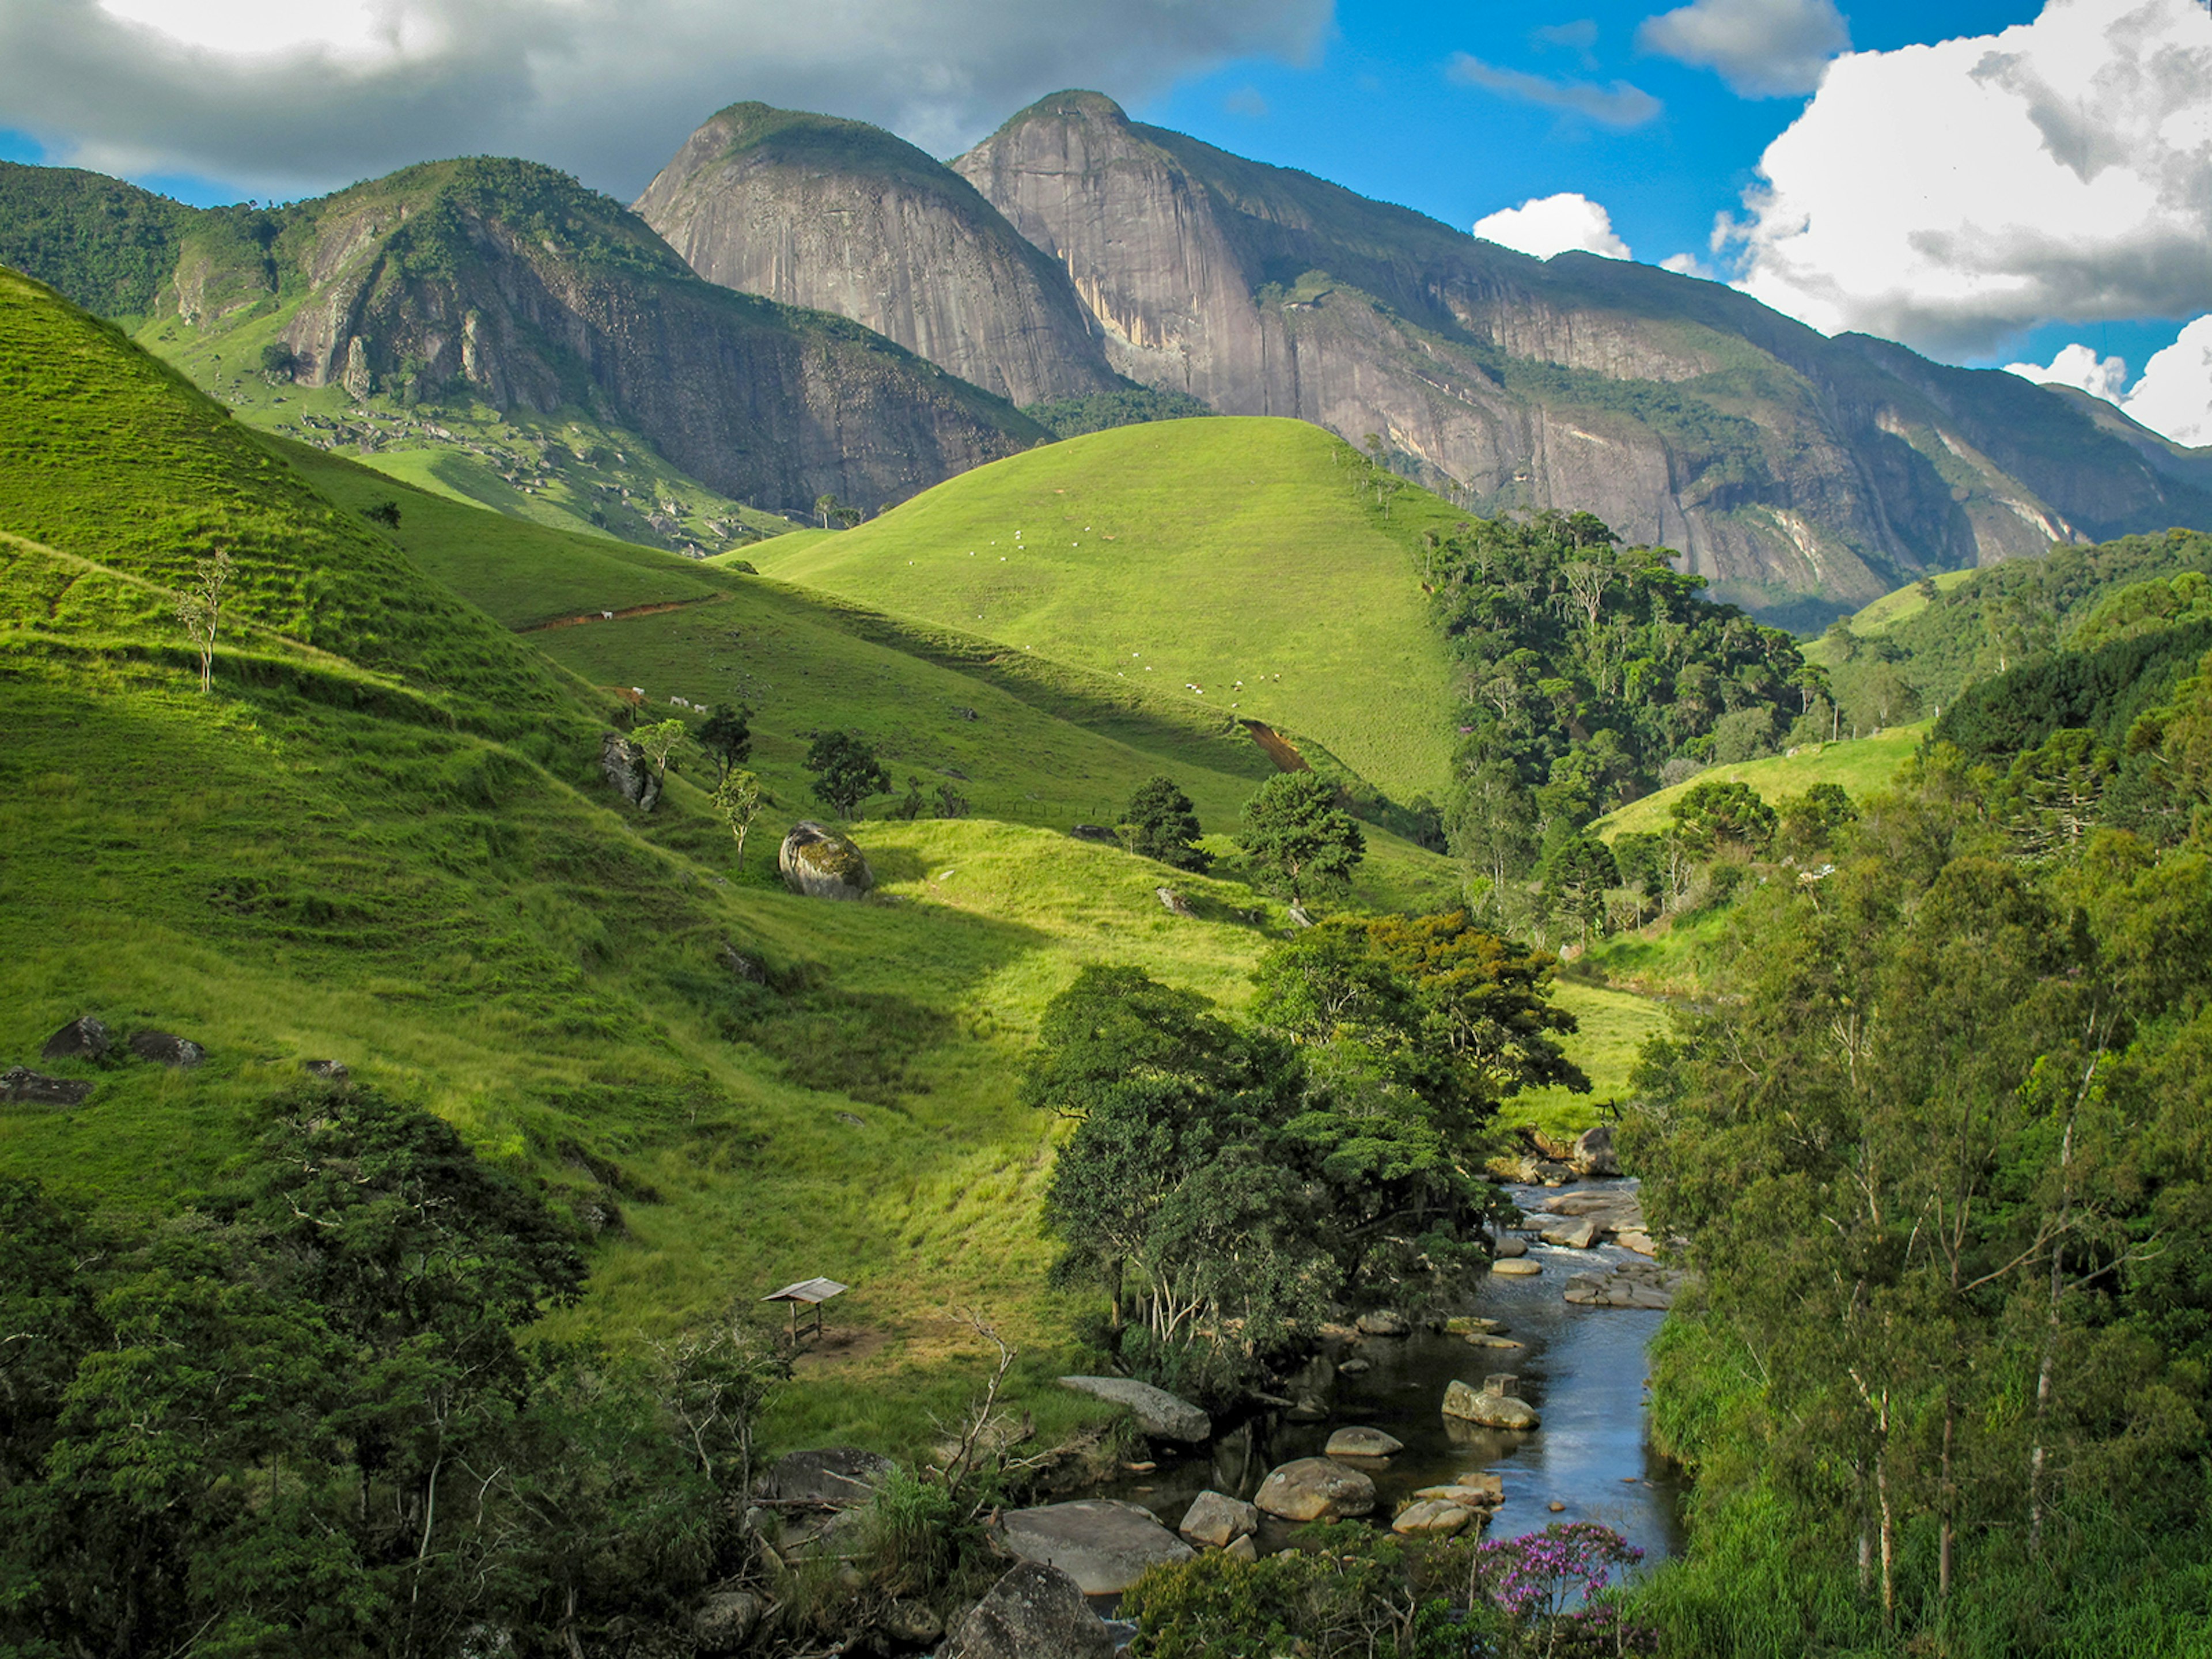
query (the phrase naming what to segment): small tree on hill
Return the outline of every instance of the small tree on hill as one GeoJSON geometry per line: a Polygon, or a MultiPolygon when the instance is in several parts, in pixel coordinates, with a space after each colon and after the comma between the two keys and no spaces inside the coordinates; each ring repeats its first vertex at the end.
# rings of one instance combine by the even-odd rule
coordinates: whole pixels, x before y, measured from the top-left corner
{"type": "Polygon", "coordinates": [[[1777,829],[1777,816],[1752,787],[1741,782],[1713,780],[1694,785],[1668,808],[1677,834],[1686,848],[1698,856],[1711,856],[1731,846],[1755,854],[1765,851],[1777,829]]]}
{"type": "Polygon", "coordinates": [[[732,708],[728,703],[717,703],[696,735],[700,745],[716,763],[718,780],[726,780],[734,769],[743,767],[749,759],[752,744],[748,720],[751,712],[748,705],[732,708]]]}
{"type": "Polygon", "coordinates": [[[817,736],[811,746],[805,763],[816,778],[814,791],[817,798],[844,818],[851,818],[862,800],[891,788],[891,778],[881,764],[873,748],[866,739],[842,731],[831,731],[817,736]]]}
{"type": "Polygon", "coordinates": [[[1592,921],[1604,923],[1607,890],[1620,881],[1620,872],[1613,851],[1595,837],[1578,832],[1558,842],[1545,858],[1541,872],[1546,898],[1553,915],[1577,925],[1583,943],[1587,944],[1592,921]]]}
{"type": "Polygon", "coordinates": [[[210,558],[198,561],[191,585],[180,590],[173,611],[198,651],[200,660],[200,688],[204,694],[210,692],[212,659],[224,592],[233,563],[226,550],[218,548],[210,558]]]}
{"type": "Polygon", "coordinates": [[[736,842],[736,861],[741,872],[745,843],[751,823],[756,819],[765,796],[758,776],[744,769],[726,770],[712,798],[717,811],[721,814],[736,842]]]}
{"type": "Polygon", "coordinates": [[[688,729],[683,720],[673,718],[642,727],[634,733],[633,741],[655,768],[656,774],[664,785],[671,760],[688,737],[688,729]]]}
{"type": "Polygon", "coordinates": [[[1138,787],[1127,809],[1125,823],[1132,852],[1179,869],[1202,873],[1212,865],[1212,855],[1195,844],[1203,833],[1192,801],[1171,780],[1157,775],[1138,787]]]}
{"type": "Polygon", "coordinates": [[[1246,805],[1244,823],[1237,842],[1259,866],[1264,881],[1286,892],[1293,904],[1302,904],[1306,890],[1315,884],[1346,880],[1365,854],[1364,836],[1353,819],[1336,804],[1335,787],[1313,772],[1285,772],[1264,784],[1246,805]]]}

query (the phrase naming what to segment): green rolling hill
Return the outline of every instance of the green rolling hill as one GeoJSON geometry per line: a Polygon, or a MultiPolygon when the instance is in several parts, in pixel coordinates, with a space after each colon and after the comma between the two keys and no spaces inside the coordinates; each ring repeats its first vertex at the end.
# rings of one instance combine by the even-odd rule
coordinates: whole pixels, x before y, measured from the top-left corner
{"type": "Polygon", "coordinates": [[[850,532],[783,538],[747,554],[765,573],[901,616],[969,631],[1180,701],[1219,720],[1255,720],[1322,746],[1355,775],[1401,800],[1443,790],[1452,743],[1449,665],[1443,641],[1426,614],[1418,548],[1423,530],[1447,529],[1465,516],[1423,490],[1403,489],[1384,516],[1370,495],[1355,494],[1361,475],[1348,445],[1315,427],[1288,420],[1218,417],[1124,428],[1063,441],[964,474],[850,532]]]}
{"type": "MultiPolygon", "coordinates": [[[[81,1077],[95,1092],[80,1109],[0,1105],[0,1170],[94,1205],[160,1211],[218,1172],[314,1058],[448,1117],[483,1153],[542,1176],[592,1232],[591,1295],[547,1328],[563,1334],[666,1332],[789,1279],[830,1271],[855,1285],[844,1316],[867,1355],[813,1370],[773,1435],[913,1449],[964,1395],[973,1358],[944,1337],[945,1308],[986,1305],[1028,1349],[1015,1396],[1048,1433],[1085,1412],[1046,1380],[1073,1358],[1070,1308],[1047,1285],[1036,1210],[1055,1126],[1016,1104],[1012,1077],[1043,1005],[1088,961],[1126,962],[1237,1006],[1281,910],[1236,882],[1181,875],[1065,834],[1164,769],[1190,788],[1210,829],[1224,829],[1270,763],[1224,721],[1093,673],[665,554],[493,516],[247,428],[119,335],[24,279],[0,277],[0,713],[12,735],[0,762],[0,1059],[81,1077]],[[979,816],[859,825],[881,878],[882,902],[839,907],[787,894],[771,869],[779,831],[810,809],[799,759],[810,729],[850,722],[875,733],[900,775],[957,779],[979,816]],[[599,737],[637,684],[656,699],[751,698],[762,769],[776,799],[738,867],[691,774],[679,770],[659,811],[637,816],[598,776],[599,737]],[[119,1030],[173,1030],[207,1046],[198,1068],[39,1060],[46,1035],[88,1012],[119,1030]],[[170,612],[175,586],[216,545],[237,561],[211,696],[170,612]],[[614,621],[543,629],[549,617],[665,605],[614,621]],[[764,985],[731,972],[726,945],[765,964],[764,985]],[[1198,914],[1170,915],[1153,890],[1170,878],[1198,914]],[[383,501],[400,508],[389,531],[362,514],[383,501]]],[[[1458,880],[1449,863],[1375,830],[1364,899],[1407,906],[1449,902],[1458,880]]],[[[1593,1051],[1602,1094],[1620,1068],[1593,1051]]]]}

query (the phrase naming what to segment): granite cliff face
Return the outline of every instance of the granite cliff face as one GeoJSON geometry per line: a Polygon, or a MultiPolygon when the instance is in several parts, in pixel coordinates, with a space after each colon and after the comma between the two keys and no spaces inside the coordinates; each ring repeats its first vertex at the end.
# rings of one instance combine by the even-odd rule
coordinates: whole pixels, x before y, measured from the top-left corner
{"type": "Polygon", "coordinates": [[[966,180],[914,146],[871,125],[743,103],[721,111],[698,129],[633,207],[702,277],[726,288],[848,316],[956,374],[1019,404],[1086,395],[1123,384],[1107,364],[1099,333],[1059,266],[1018,233],[966,180]]]}
{"type": "Polygon", "coordinates": [[[1223,412],[1296,416],[1361,441],[1376,434],[1403,469],[1480,511],[1543,506],[1594,511],[1632,540],[1680,547],[1725,597],[1799,621],[1862,601],[1923,573],[2043,551],[2051,542],[2212,520],[2212,491],[2187,468],[2164,468],[2068,400],[2005,374],[1946,369],[1887,343],[1826,338],[1722,286],[1581,254],[1540,263],[1297,172],[1249,162],[1183,136],[1134,124],[1108,98],[1079,91],[1042,100],[952,164],[1030,240],[1060,263],[1104,334],[1109,361],[1133,380],[1196,395],[1223,412]]]}
{"type": "MultiPolygon", "coordinates": [[[[846,319],[730,292],[699,278],[636,216],[554,170],[524,161],[478,159],[426,164],[277,212],[164,207],[164,280],[150,289],[152,310],[210,336],[251,331],[236,356],[252,362],[271,328],[292,355],[291,377],[303,386],[343,385],[349,392],[472,396],[506,411],[583,409],[608,427],[638,433],[676,467],[720,492],[765,507],[805,512],[827,492],[872,513],[958,472],[1027,447],[1047,434],[1011,406],[846,319]]],[[[115,216],[105,194],[0,176],[0,228],[11,222],[9,187],[68,198],[47,216],[73,233],[75,246],[115,216]]],[[[152,246],[136,232],[117,247],[152,246]]]]}

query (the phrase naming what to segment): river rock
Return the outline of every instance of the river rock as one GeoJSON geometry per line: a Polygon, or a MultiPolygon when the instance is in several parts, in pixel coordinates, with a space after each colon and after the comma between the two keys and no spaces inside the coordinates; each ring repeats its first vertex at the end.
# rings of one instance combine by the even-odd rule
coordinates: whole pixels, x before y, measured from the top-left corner
{"type": "Polygon", "coordinates": [[[205,1059],[205,1049],[198,1043],[170,1033],[151,1030],[141,1030],[132,1034],[126,1045],[139,1059],[177,1068],[190,1068],[198,1066],[205,1059]]]}
{"type": "Polygon", "coordinates": [[[1656,1244],[1648,1231],[1639,1229],[1622,1231],[1614,1235],[1613,1242],[1623,1249],[1646,1257],[1656,1256],[1656,1244]]]}
{"type": "Polygon", "coordinates": [[[1190,1559],[1195,1552],[1141,1506],[1117,1500],[1097,1498],[1006,1511],[1000,1520],[1000,1535],[1006,1548],[1020,1559],[1054,1565],[1070,1577],[1085,1595],[1119,1595],[1151,1565],[1190,1559]]]}
{"type": "Polygon", "coordinates": [[[1503,1478],[1494,1474],[1471,1473],[1460,1475],[1449,1484],[1418,1489],[1413,1495],[1417,1498],[1441,1498],[1468,1507],[1494,1507],[1504,1503],[1503,1478]]]}
{"type": "Polygon", "coordinates": [[[620,732],[610,731],[603,735],[600,763],[605,781],[622,798],[641,811],[651,812],[659,798],[663,782],[643,752],[620,732]]]}
{"type": "Polygon", "coordinates": [[[1361,1375],[1372,1369],[1372,1361],[1363,1356],[1354,1355],[1340,1362],[1337,1368],[1340,1375],[1361,1375]]]}
{"type": "Polygon", "coordinates": [[[800,821],[788,832],[779,850],[778,866],[787,887],[794,893],[821,898],[848,901],[860,899],[875,885],[872,872],[861,851],[851,839],[815,821],[800,821]]]}
{"type": "Polygon", "coordinates": [[[1500,1334],[1507,1328],[1504,1322],[1492,1317],[1465,1316],[1453,1316],[1445,1320],[1443,1328],[1446,1334],[1462,1336],[1500,1334]]]}
{"type": "Polygon", "coordinates": [[[47,1038],[40,1048],[40,1057],[46,1060],[71,1059],[99,1060],[112,1044],[108,1029],[96,1018],[88,1014],[69,1023],[47,1038]]]}
{"type": "Polygon", "coordinates": [[[712,1594],[704,1599],[694,1613],[692,1623],[693,1636],[698,1652],[709,1655],[732,1654],[741,1650],[759,1622],[763,1606],[759,1597],[745,1591],[712,1594]]]}
{"type": "Polygon", "coordinates": [[[1547,1227],[1541,1235],[1545,1243],[1556,1247],[1586,1249],[1595,1245],[1599,1237],[1599,1225],[1593,1218],[1584,1217],[1547,1227]]]}
{"type": "Polygon", "coordinates": [[[1494,1274],[1507,1276],[1534,1276],[1540,1274],[1542,1270],[1540,1263],[1523,1258],[1507,1258],[1493,1261],[1490,1270],[1494,1274]]]}
{"type": "Polygon", "coordinates": [[[1061,1386],[1130,1408],[1139,1427],[1149,1437],[1194,1444],[1206,1442],[1212,1435],[1211,1419],[1204,1410],[1150,1384],[1129,1378],[1076,1376],[1060,1377],[1061,1386]]]}
{"type": "Polygon", "coordinates": [[[1528,1249],[1528,1241],[1516,1234],[1508,1233],[1497,1237],[1492,1249],[1493,1256],[1498,1259],[1513,1259],[1525,1256],[1528,1249]]]}
{"type": "Polygon", "coordinates": [[[1611,1126],[1599,1125],[1585,1131],[1577,1139],[1567,1160],[1578,1173],[1587,1177],[1609,1177],[1620,1176],[1620,1171],[1614,1150],[1613,1133],[1611,1126]]]}
{"type": "Polygon", "coordinates": [[[776,1462],[755,1483],[761,1497],[784,1501],[805,1500],[836,1504],[865,1503],[896,1467],[890,1458],[855,1448],[828,1448],[790,1453],[776,1462]]]}
{"type": "Polygon", "coordinates": [[[0,1073],[0,1102],[73,1106],[82,1103],[93,1091],[91,1082],[52,1077],[19,1066],[0,1073]]]}
{"type": "Polygon", "coordinates": [[[1085,1591],[1070,1575],[1048,1565],[1025,1561],[1008,1571],[957,1626],[939,1659],[1113,1659],[1113,1638],[1105,1624],[1085,1599],[1085,1591]]]}
{"type": "Polygon", "coordinates": [[[1481,1348],[1510,1351],[1525,1349],[1526,1344],[1516,1340],[1488,1334],[1469,1334],[1462,1339],[1470,1346],[1481,1348]]]}
{"type": "Polygon", "coordinates": [[[1410,1335],[1412,1328],[1409,1322],[1402,1315],[1390,1310],[1373,1310],[1360,1315],[1356,1322],[1356,1328],[1364,1335],[1390,1338],[1401,1338],[1410,1335]]]}
{"type": "Polygon", "coordinates": [[[1278,1467],[1266,1479],[1254,1500],[1257,1507],[1269,1514],[1296,1522],[1343,1518],[1368,1514],[1377,1501],[1374,1483],[1368,1475],[1325,1457],[1307,1457],[1278,1467]]]}
{"type": "Polygon", "coordinates": [[[1474,1516],[1473,1510],[1443,1498],[1421,1498],[1412,1503],[1392,1521],[1392,1530],[1398,1534],[1413,1536],[1448,1536],[1463,1530],[1474,1516]]]}
{"type": "Polygon", "coordinates": [[[1224,1547],[1222,1553],[1248,1564],[1255,1562],[1258,1559],[1258,1551],[1254,1536],[1247,1535],[1235,1539],[1224,1547]]]}
{"type": "Polygon", "coordinates": [[[1257,1533],[1260,1517],[1256,1506],[1212,1490],[1201,1492],[1188,1510],[1178,1528],[1182,1536],[1197,1545],[1224,1549],[1237,1539],[1257,1533]]]}
{"type": "Polygon", "coordinates": [[[1540,1415],[1524,1401],[1486,1384],[1481,1390],[1456,1379],[1449,1385],[1442,1407],[1443,1414],[1487,1427],[1518,1431],[1532,1431],[1540,1425],[1540,1415]]]}
{"type": "Polygon", "coordinates": [[[1402,1443],[1389,1434],[1372,1427],[1354,1425],[1340,1428],[1332,1434],[1325,1448],[1325,1455],[1331,1457],[1348,1456],[1386,1458],[1404,1449],[1402,1443]]]}
{"type": "Polygon", "coordinates": [[[1575,1274],[1566,1282],[1565,1300],[1580,1305],[1663,1310],[1670,1308],[1682,1276],[1649,1262],[1625,1263],[1607,1273],[1575,1274]]]}
{"type": "Polygon", "coordinates": [[[880,1630],[895,1642],[919,1648],[934,1643],[944,1634],[944,1623],[926,1603],[903,1598],[896,1598],[890,1602],[878,1621],[880,1630]]]}

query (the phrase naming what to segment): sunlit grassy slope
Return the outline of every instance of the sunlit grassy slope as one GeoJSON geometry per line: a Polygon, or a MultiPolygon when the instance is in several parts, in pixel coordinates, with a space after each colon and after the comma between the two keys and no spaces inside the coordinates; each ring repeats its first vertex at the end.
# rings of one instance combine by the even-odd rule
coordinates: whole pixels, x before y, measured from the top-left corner
{"type": "Polygon", "coordinates": [[[1421,530],[1449,526],[1462,516],[1439,499],[1409,487],[1382,514],[1343,441],[1305,422],[1261,418],[1212,418],[1132,426],[1056,443],[964,474],[847,533],[784,538],[745,553],[765,573],[896,614],[949,625],[1320,742],[1360,776],[1401,799],[1444,790],[1452,738],[1447,665],[1441,638],[1425,614],[1416,546],[1421,530]]]}
{"type": "MultiPolygon", "coordinates": [[[[1879,635],[1925,609],[1929,602],[1917,581],[1887,593],[1844,620],[1853,633],[1863,636],[1879,635]]],[[[1834,653],[1824,637],[1807,641],[1802,650],[1807,660],[1823,666],[1834,666],[1834,653]]],[[[1978,572],[1972,568],[1937,574],[1933,580],[1939,592],[1947,592],[1973,579],[1978,572]]]]}
{"type": "Polygon", "coordinates": [[[1770,805],[1802,793],[1817,782],[1836,782],[1855,799],[1884,787],[1929,733],[1926,722],[1888,729],[1875,737],[1803,748],[1795,755],[1712,767],[1680,784],[1640,799],[1600,821],[1595,831],[1607,840],[1622,832],[1651,832],[1666,827],[1669,806],[1691,787],[1709,781],[1734,781],[1750,784],[1770,805]]]}
{"type": "MultiPolygon", "coordinates": [[[[1237,1006],[1283,914],[1237,883],[1178,875],[1063,832],[1165,763],[1219,825],[1260,772],[1250,745],[1090,690],[1076,672],[817,603],[790,589],[454,508],[443,514],[403,488],[397,536],[368,527],[349,505],[380,483],[254,435],[115,335],[25,283],[0,281],[0,1065],[37,1064],[40,1040],[75,1015],[186,1034],[210,1051],[198,1069],[44,1062],[96,1085],[80,1109],[0,1105],[0,1168],[94,1205],[159,1209],[209,1179],[249,1141],[266,1106],[318,1058],[452,1118],[484,1153],[532,1168],[599,1225],[591,1295],[557,1329],[663,1332],[815,1273],[851,1283],[836,1316],[866,1342],[852,1358],[811,1366],[775,1434],[911,1449],[967,1391],[975,1358],[947,1316],[960,1305],[990,1312],[1026,1350],[1016,1400],[1048,1436],[1088,1409],[1048,1382],[1073,1363],[1073,1306],[1046,1287],[1037,1206],[1055,1126],[1016,1104],[1012,1079],[1043,1006],[1087,961],[1124,961],[1237,1006]],[[795,760],[804,728],[846,720],[880,735],[900,769],[957,766],[986,818],[857,825],[883,883],[877,902],[843,906],[793,897],[772,876],[775,841],[804,804],[795,760]],[[586,682],[757,698],[763,764],[778,796],[739,866],[688,772],[649,817],[623,806],[597,777],[598,742],[615,705],[586,682]],[[240,561],[213,695],[204,696],[167,607],[194,555],[220,544],[240,561]],[[518,636],[507,625],[577,605],[613,609],[688,599],[680,611],[518,636]],[[767,964],[765,986],[731,971],[726,945],[767,964]],[[1198,914],[1171,915],[1154,891],[1170,879],[1198,914]],[[701,599],[678,580],[727,585],[701,599]]],[[[1449,866],[1376,835],[1376,902],[1448,899],[1449,866]]]]}

